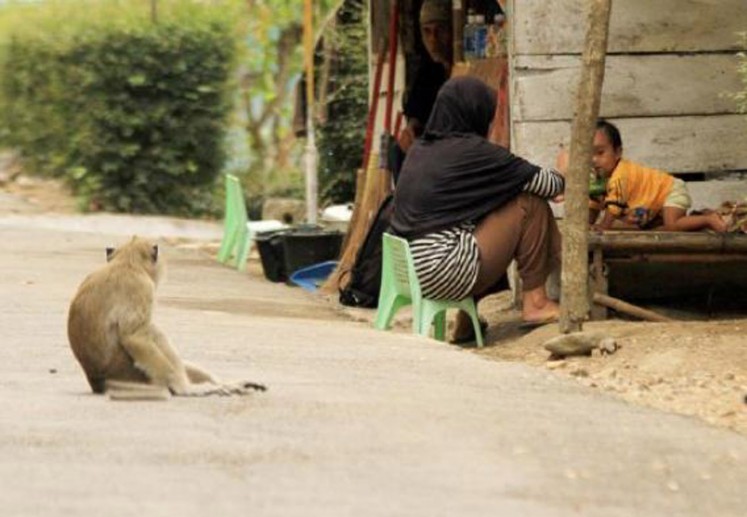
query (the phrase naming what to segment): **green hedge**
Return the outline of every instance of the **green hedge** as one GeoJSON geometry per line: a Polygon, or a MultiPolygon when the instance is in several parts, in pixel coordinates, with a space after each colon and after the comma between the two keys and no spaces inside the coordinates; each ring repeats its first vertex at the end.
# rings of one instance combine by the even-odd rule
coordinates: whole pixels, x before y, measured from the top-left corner
{"type": "Polygon", "coordinates": [[[191,19],[191,23],[163,22],[157,24],[143,23],[133,26],[99,24],[67,36],[26,33],[14,37],[6,47],[1,73],[0,116],[0,143],[17,148],[37,172],[66,177],[85,205],[104,210],[147,213],[194,214],[211,209],[213,187],[224,162],[223,142],[231,98],[230,79],[235,59],[235,39],[227,21],[191,19]]]}
{"type": "Polygon", "coordinates": [[[356,171],[361,165],[368,109],[368,68],[367,27],[368,11],[363,0],[347,0],[337,14],[336,32],[324,34],[336,51],[332,69],[332,100],[327,107],[328,115],[327,122],[319,127],[319,172],[320,194],[323,203],[339,203],[351,201],[355,198],[356,171]]]}

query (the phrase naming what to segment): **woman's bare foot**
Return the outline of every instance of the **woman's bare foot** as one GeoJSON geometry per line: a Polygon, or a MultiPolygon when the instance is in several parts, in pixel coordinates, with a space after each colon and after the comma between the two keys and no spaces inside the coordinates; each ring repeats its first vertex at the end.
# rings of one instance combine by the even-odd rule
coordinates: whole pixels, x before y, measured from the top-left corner
{"type": "Polygon", "coordinates": [[[522,312],[522,319],[526,322],[537,322],[559,319],[560,310],[559,305],[547,297],[544,285],[523,293],[522,299],[523,303],[522,312]]]}

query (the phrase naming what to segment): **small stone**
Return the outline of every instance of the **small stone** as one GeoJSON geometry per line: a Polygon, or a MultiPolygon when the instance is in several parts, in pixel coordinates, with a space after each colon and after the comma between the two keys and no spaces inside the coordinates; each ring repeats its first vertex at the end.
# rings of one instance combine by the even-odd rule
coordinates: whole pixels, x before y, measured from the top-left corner
{"type": "Polygon", "coordinates": [[[560,359],[562,360],[555,360],[549,361],[546,363],[546,367],[551,370],[559,369],[563,368],[567,365],[567,361],[560,359]]]}
{"type": "Polygon", "coordinates": [[[620,347],[614,338],[606,337],[599,342],[598,347],[600,352],[602,356],[614,354],[620,347]]]}
{"type": "Polygon", "coordinates": [[[729,372],[730,373],[725,374],[724,379],[728,381],[735,380],[735,376],[733,373],[729,372]]]}
{"type": "Polygon", "coordinates": [[[597,348],[599,343],[603,338],[600,334],[596,333],[578,332],[566,334],[555,337],[545,342],[542,346],[551,353],[554,358],[562,358],[570,356],[589,356],[593,350],[597,348]]]}
{"type": "Polygon", "coordinates": [[[617,370],[614,368],[611,369],[603,371],[603,376],[612,379],[616,378],[618,374],[617,370]]]}
{"type": "Polygon", "coordinates": [[[675,480],[671,480],[667,482],[667,487],[670,491],[675,492],[679,491],[679,485],[675,480]]]}
{"type": "Polygon", "coordinates": [[[589,373],[586,369],[582,368],[576,368],[569,373],[572,375],[578,377],[588,377],[589,373]]]}
{"type": "Polygon", "coordinates": [[[51,368],[48,370],[50,374],[55,374],[57,373],[57,369],[55,368],[51,368]]]}

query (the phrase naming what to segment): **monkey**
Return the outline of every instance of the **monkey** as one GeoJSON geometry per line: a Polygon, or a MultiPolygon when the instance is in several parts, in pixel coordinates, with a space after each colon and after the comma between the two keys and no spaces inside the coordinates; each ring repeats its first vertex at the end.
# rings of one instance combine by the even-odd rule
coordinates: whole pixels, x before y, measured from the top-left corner
{"type": "Polygon", "coordinates": [[[224,384],[202,368],[182,360],[165,335],[152,322],[155,291],[165,268],[157,245],[143,238],[135,237],[118,249],[106,248],[107,264],[87,276],[80,286],[69,307],[67,328],[69,343],[75,357],[81,366],[93,392],[99,395],[113,388],[130,389],[137,386],[167,389],[173,396],[194,396],[240,394],[248,393],[251,389],[265,391],[264,385],[249,383],[224,384]]]}

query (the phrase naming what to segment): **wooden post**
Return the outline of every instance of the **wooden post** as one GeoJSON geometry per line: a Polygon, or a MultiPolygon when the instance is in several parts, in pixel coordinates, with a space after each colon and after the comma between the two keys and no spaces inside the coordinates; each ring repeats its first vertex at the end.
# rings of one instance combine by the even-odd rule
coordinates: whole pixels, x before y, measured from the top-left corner
{"type": "Polygon", "coordinates": [[[590,7],[587,30],[582,58],[582,66],[576,101],[576,110],[572,126],[569,166],[566,179],[565,214],[563,233],[560,330],[564,333],[580,331],[589,311],[588,282],[588,189],[592,152],[592,146],[601,98],[608,34],[611,0],[589,0],[590,7]]]}

